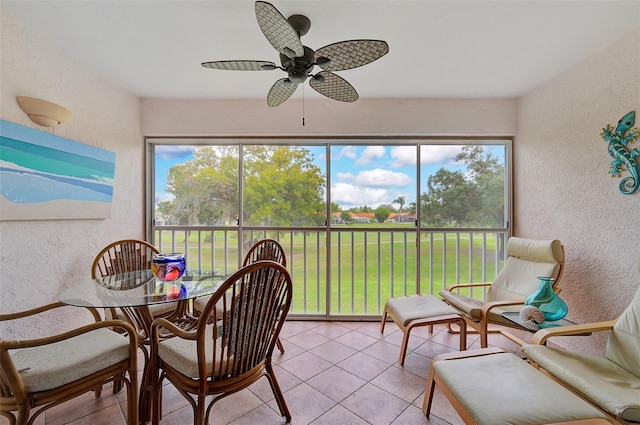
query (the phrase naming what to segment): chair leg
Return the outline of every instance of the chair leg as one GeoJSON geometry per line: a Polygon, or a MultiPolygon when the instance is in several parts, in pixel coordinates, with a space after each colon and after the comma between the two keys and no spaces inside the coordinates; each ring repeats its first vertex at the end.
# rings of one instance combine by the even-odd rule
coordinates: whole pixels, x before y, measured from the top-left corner
{"type": "Polygon", "coordinates": [[[206,425],[205,416],[205,405],[206,397],[198,395],[196,404],[194,407],[194,425],[206,425]]]}
{"type": "Polygon", "coordinates": [[[488,334],[485,329],[485,331],[483,332],[479,332],[480,336],[481,349],[482,348],[487,348],[488,346],[488,334]]]}
{"type": "Polygon", "coordinates": [[[265,375],[269,382],[275,397],[277,403],[281,413],[286,419],[288,424],[291,420],[291,414],[287,406],[285,401],[284,396],[280,388],[276,378],[274,374],[273,367],[269,361],[265,366],[265,375]]]}
{"type": "Polygon", "coordinates": [[[284,353],[285,351],[283,344],[279,336],[276,342],[278,348],[281,353],[284,353]]]}
{"type": "MultiPolygon", "coordinates": [[[[114,380],[113,385],[113,394],[117,394],[118,393],[122,390],[123,386],[123,381],[121,380],[114,380]]],[[[124,377],[125,375],[126,374],[122,373],[121,376],[124,377]]]]}
{"type": "Polygon", "coordinates": [[[466,322],[461,318],[458,323],[460,328],[460,348],[459,346],[460,351],[465,351],[467,347],[467,331],[466,322]]]}
{"type": "Polygon", "coordinates": [[[139,421],[138,402],[138,397],[137,390],[138,392],[137,379],[130,376],[130,380],[119,381],[126,387],[127,395],[127,415],[128,425],[138,425],[139,421]]]}
{"type": "Polygon", "coordinates": [[[408,344],[409,337],[411,329],[411,327],[407,327],[409,328],[403,329],[403,339],[399,356],[399,363],[402,367],[404,365],[408,344]]]}
{"type": "Polygon", "coordinates": [[[429,417],[435,388],[435,370],[432,365],[429,370],[426,386],[425,394],[422,409],[426,417],[429,417]]]}
{"type": "Polygon", "coordinates": [[[386,322],[387,317],[387,313],[386,304],[385,307],[383,311],[380,327],[380,333],[383,335],[386,322]]]}

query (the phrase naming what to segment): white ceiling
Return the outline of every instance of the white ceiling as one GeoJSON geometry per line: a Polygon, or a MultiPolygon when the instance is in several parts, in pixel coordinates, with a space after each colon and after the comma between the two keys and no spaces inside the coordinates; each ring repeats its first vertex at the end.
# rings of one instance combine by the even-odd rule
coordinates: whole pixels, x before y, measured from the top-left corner
{"type": "MultiPolygon", "coordinates": [[[[629,44],[609,45],[613,41],[640,25],[640,1],[489,1],[421,0],[353,1],[271,0],[272,4],[286,17],[301,13],[311,19],[311,29],[301,42],[314,50],[337,41],[362,38],[381,39],[389,43],[390,52],[379,60],[360,68],[337,72],[355,87],[361,98],[510,98],[519,97],[602,48],[640,48],[636,39],[629,44]]],[[[122,87],[143,98],[265,98],[271,84],[287,75],[281,70],[255,72],[214,70],[201,67],[202,61],[250,59],[279,62],[278,54],[262,34],[255,17],[253,0],[224,1],[187,0],[169,1],[60,1],[0,1],[1,13],[7,12],[34,32],[46,38],[122,87]]],[[[321,97],[305,83],[304,94],[307,99],[321,97]]],[[[299,87],[293,97],[301,97],[303,90],[299,87]]]]}

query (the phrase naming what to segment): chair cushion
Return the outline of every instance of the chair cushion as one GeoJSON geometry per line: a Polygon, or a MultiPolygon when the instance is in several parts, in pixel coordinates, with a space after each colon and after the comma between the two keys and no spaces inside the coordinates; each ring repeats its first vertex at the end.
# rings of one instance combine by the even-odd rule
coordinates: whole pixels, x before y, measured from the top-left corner
{"type": "MultiPolygon", "coordinates": [[[[441,291],[440,296],[449,303],[457,308],[460,312],[469,317],[474,319],[479,320],[481,312],[484,302],[471,297],[447,291],[441,291]]],[[[508,311],[518,311],[523,306],[517,305],[513,306],[496,307],[490,310],[489,315],[489,321],[498,324],[502,324],[513,327],[513,322],[510,321],[504,318],[501,314],[508,311]]]]}
{"type": "Polygon", "coordinates": [[[436,297],[431,295],[419,295],[404,296],[390,299],[386,302],[386,306],[403,326],[407,326],[412,320],[421,319],[440,316],[454,314],[458,316],[459,312],[436,297]]]}
{"type": "MultiPolygon", "coordinates": [[[[160,342],[158,346],[158,355],[162,360],[180,373],[193,379],[199,379],[197,351],[197,341],[184,339],[179,337],[174,337],[160,342]]],[[[212,360],[213,352],[213,325],[207,325],[205,340],[206,370],[208,375],[211,374],[213,362],[212,360]]],[[[216,338],[216,358],[220,358],[219,353],[221,349],[221,338],[216,338]]],[[[217,371],[220,363],[216,363],[216,369],[217,371]]]]}
{"type": "Polygon", "coordinates": [[[529,295],[536,291],[540,287],[540,282],[537,276],[557,276],[558,272],[560,266],[556,263],[551,263],[539,261],[533,261],[516,257],[509,257],[502,269],[487,292],[487,301],[497,301],[525,299],[529,295]]]}
{"type": "Polygon", "coordinates": [[[451,360],[434,361],[432,365],[443,382],[479,425],[505,425],[509,424],[528,425],[535,425],[590,418],[604,418],[603,414],[576,395],[511,353],[496,354],[451,360]]]}
{"type": "MultiPolygon", "coordinates": [[[[199,297],[194,299],[194,311],[202,312],[206,307],[212,296],[205,296],[199,297]]],[[[220,317],[223,313],[223,302],[221,298],[216,305],[216,311],[220,317]]],[[[227,299],[227,303],[230,303],[233,294],[227,293],[223,296],[227,299]]]]}
{"type": "Polygon", "coordinates": [[[27,392],[35,392],[53,389],[90,375],[125,360],[129,357],[129,338],[105,328],[91,331],[72,338],[43,346],[22,348],[11,351],[11,357],[23,381],[27,392]]]}
{"type": "Polygon", "coordinates": [[[627,420],[640,421],[640,377],[636,376],[605,358],[531,344],[523,346],[522,350],[529,358],[558,379],[582,394],[597,405],[611,413],[627,420]]]}
{"type": "Polygon", "coordinates": [[[530,259],[538,261],[553,263],[564,262],[564,254],[560,240],[539,240],[514,237],[508,239],[507,248],[508,255],[516,257],[530,259]]]}
{"type": "Polygon", "coordinates": [[[466,315],[470,317],[479,318],[481,313],[482,306],[485,305],[483,301],[467,296],[448,291],[442,291],[438,294],[446,301],[455,307],[466,315]]]}
{"type": "Polygon", "coordinates": [[[636,376],[640,377],[640,287],[636,292],[632,301],[619,318],[608,338],[606,350],[606,357],[619,366],[636,376]]]}
{"type": "Polygon", "coordinates": [[[514,300],[523,299],[538,289],[540,283],[536,276],[548,276],[557,277],[560,269],[559,263],[564,262],[564,255],[561,242],[557,240],[538,240],[515,237],[510,237],[507,243],[507,250],[508,258],[503,268],[494,281],[487,294],[487,301],[514,300]]]}

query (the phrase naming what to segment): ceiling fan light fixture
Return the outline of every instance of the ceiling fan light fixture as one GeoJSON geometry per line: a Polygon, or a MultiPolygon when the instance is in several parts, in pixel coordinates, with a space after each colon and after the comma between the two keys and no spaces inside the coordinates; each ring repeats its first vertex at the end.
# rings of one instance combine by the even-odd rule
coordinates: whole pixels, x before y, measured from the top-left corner
{"type": "Polygon", "coordinates": [[[316,63],[319,67],[323,68],[323,67],[328,65],[331,61],[329,58],[324,57],[320,57],[316,59],[316,63]]]}
{"type": "Polygon", "coordinates": [[[57,104],[43,100],[24,96],[18,96],[17,101],[20,107],[29,117],[33,122],[41,126],[48,127],[54,127],[69,121],[72,117],[71,111],[57,104]]]}
{"type": "Polygon", "coordinates": [[[288,47],[284,47],[282,53],[283,54],[287,57],[289,58],[293,58],[297,56],[295,52],[296,51],[294,51],[288,47]]]}

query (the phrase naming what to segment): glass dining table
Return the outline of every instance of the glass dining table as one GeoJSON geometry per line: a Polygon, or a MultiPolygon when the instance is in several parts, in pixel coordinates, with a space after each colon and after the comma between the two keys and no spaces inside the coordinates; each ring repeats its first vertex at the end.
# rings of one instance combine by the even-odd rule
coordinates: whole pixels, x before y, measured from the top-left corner
{"type": "Polygon", "coordinates": [[[144,353],[145,364],[140,385],[140,423],[148,423],[151,419],[151,386],[153,377],[149,371],[150,359],[149,349],[151,324],[155,318],[162,317],[184,328],[193,324],[199,319],[192,314],[192,300],[199,297],[211,295],[224,283],[225,276],[212,272],[188,270],[177,280],[170,282],[162,281],[154,276],[151,270],[142,270],[94,278],[86,280],[59,293],[59,300],[64,304],[81,307],[114,308],[119,309],[128,321],[136,328],[138,345],[144,353]],[[169,313],[154,316],[152,306],[167,303],[175,303],[175,309],[170,309],[169,313]]]}

